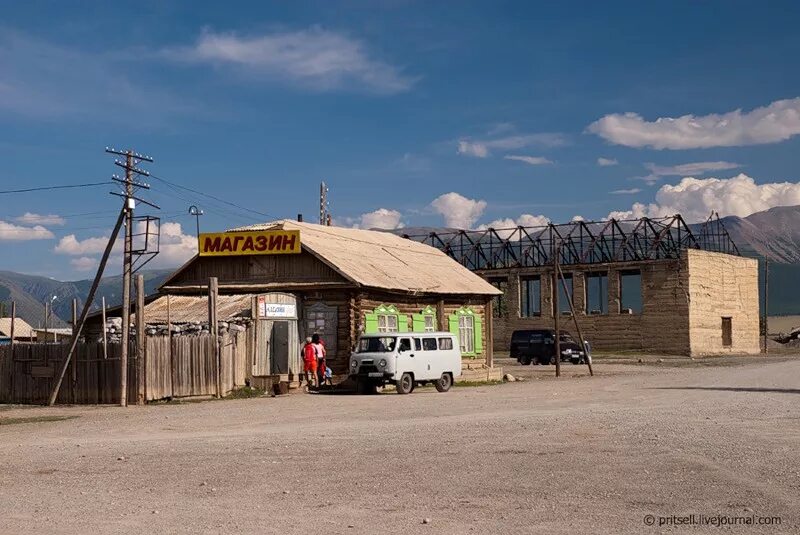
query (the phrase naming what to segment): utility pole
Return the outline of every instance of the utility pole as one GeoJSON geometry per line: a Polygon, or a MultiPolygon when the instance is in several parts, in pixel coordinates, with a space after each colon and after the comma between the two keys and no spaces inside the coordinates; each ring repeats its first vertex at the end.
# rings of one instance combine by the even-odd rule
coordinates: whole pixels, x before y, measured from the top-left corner
{"type": "Polygon", "coordinates": [[[327,196],[329,189],[323,180],[320,184],[320,194],[319,217],[319,224],[325,226],[330,226],[329,204],[327,196]]]}
{"type": "Polygon", "coordinates": [[[763,336],[764,352],[765,356],[769,354],[768,347],[768,316],[768,306],[769,298],[768,294],[769,286],[769,260],[765,255],[764,293],[764,332],[763,336]]]}
{"type": "MultiPolygon", "coordinates": [[[[68,366],[75,355],[81,333],[93,302],[108,260],[124,223],[125,233],[123,263],[124,284],[123,289],[123,338],[120,377],[121,381],[120,402],[121,406],[127,406],[127,361],[129,330],[130,296],[130,281],[132,269],[133,211],[136,201],[158,208],[157,206],[134,196],[135,188],[149,189],[148,185],[134,181],[134,175],[150,175],[135,166],[141,161],[153,162],[152,158],[138,154],[131,150],[121,151],[106,147],[106,152],[127,157],[124,162],[115,159],[115,165],[126,169],[125,180],[113,175],[112,179],[125,185],[124,193],[111,192],[111,194],[124,198],[124,202],[101,259],[92,285],[89,291],[80,316],[74,324],[70,348],[58,374],[47,404],[52,406],[57,398],[68,366]]],[[[104,333],[104,357],[108,355],[105,349],[105,332],[104,333]]],[[[105,331],[105,314],[103,314],[104,326],[105,331]]],[[[105,302],[103,302],[103,311],[105,312],[105,302]]]]}
{"type": "Polygon", "coordinates": [[[553,244],[553,275],[551,281],[553,296],[553,304],[554,326],[555,333],[554,338],[555,363],[556,371],[556,377],[560,377],[561,373],[560,364],[561,357],[559,315],[560,317],[559,302],[559,288],[558,284],[559,280],[558,275],[559,268],[558,263],[558,258],[560,251],[560,245],[553,244]]]}
{"type": "Polygon", "coordinates": [[[124,163],[116,159],[114,164],[125,169],[125,178],[111,177],[116,181],[122,183],[124,187],[124,194],[120,195],[125,199],[124,209],[125,213],[125,220],[123,262],[122,320],[122,332],[120,362],[120,406],[127,406],[127,385],[130,327],[131,283],[133,258],[133,216],[135,205],[134,188],[140,188],[149,189],[149,185],[134,181],[134,175],[150,176],[148,172],[137,168],[138,163],[142,161],[153,162],[152,158],[141,155],[132,150],[122,151],[107,147],[105,152],[125,157],[124,163]]]}

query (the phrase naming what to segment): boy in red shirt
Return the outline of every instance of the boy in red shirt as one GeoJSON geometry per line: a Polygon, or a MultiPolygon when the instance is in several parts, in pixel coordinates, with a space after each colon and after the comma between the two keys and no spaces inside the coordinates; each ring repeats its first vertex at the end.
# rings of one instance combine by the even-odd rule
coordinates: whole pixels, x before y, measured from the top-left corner
{"type": "Polygon", "coordinates": [[[312,338],[307,336],[303,350],[304,372],[308,388],[319,386],[317,384],[317,359],[316,355],[317,351],[312,343],[312,338]]]}

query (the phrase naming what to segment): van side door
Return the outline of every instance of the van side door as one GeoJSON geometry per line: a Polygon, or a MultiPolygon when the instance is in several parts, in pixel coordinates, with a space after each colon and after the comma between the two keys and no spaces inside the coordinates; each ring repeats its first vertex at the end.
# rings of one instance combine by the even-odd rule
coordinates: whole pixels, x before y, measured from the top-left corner
{"type": "Polygon", "coordinates": [[[398,339],[396,363],[396,377],[399,379],[402,373],[411,372],[413,373],[416,365],[416,352],[413,347],[411,338],[403,337],[398,339]]]}

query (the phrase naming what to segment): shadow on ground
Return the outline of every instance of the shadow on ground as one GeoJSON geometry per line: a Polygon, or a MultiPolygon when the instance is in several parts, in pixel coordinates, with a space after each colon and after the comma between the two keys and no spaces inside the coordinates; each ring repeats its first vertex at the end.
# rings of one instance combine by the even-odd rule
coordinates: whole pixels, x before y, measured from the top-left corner
{"type": "Polygon", "coordinates": [[[684,387],[655,387],[650,389],[667,390],[690,390],[713,391],[747,392],[766,393],[796,394],[800,394],[800,389],[782,388],[749,387],[709,387],[688,386],[684,387]]]}

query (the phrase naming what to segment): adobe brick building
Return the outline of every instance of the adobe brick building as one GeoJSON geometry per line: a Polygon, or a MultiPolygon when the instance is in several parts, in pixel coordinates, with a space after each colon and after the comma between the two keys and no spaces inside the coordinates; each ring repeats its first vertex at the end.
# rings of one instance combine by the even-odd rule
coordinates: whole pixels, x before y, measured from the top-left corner
{"type": "Polygon", "coordinates": [[[709,219],[705,225],[689,228],[678,215],[671,218],[638,220],[634,222],[609,221],[597,223],[575,222],[566,225],[500,230],[489,229],[480,233],[462,231],[446,235],[432,233],[421,240],[436,246],[504,292],[494,300],[494,347],[496,351],[508,351],[512,331],[520,329],[553,328],[555,312],[559,314],[560,328],[575,333],[571,309],[577,314],[582,333],[595,350],[633,351],[696,356],[720,354],[755,354],[760,352],[758,267],[755,259],[741,257],[718,219],[709,219]],[[558,286],[558,312],[554,310],[554,258],[556,254],[564,279],[558,286]]]}

